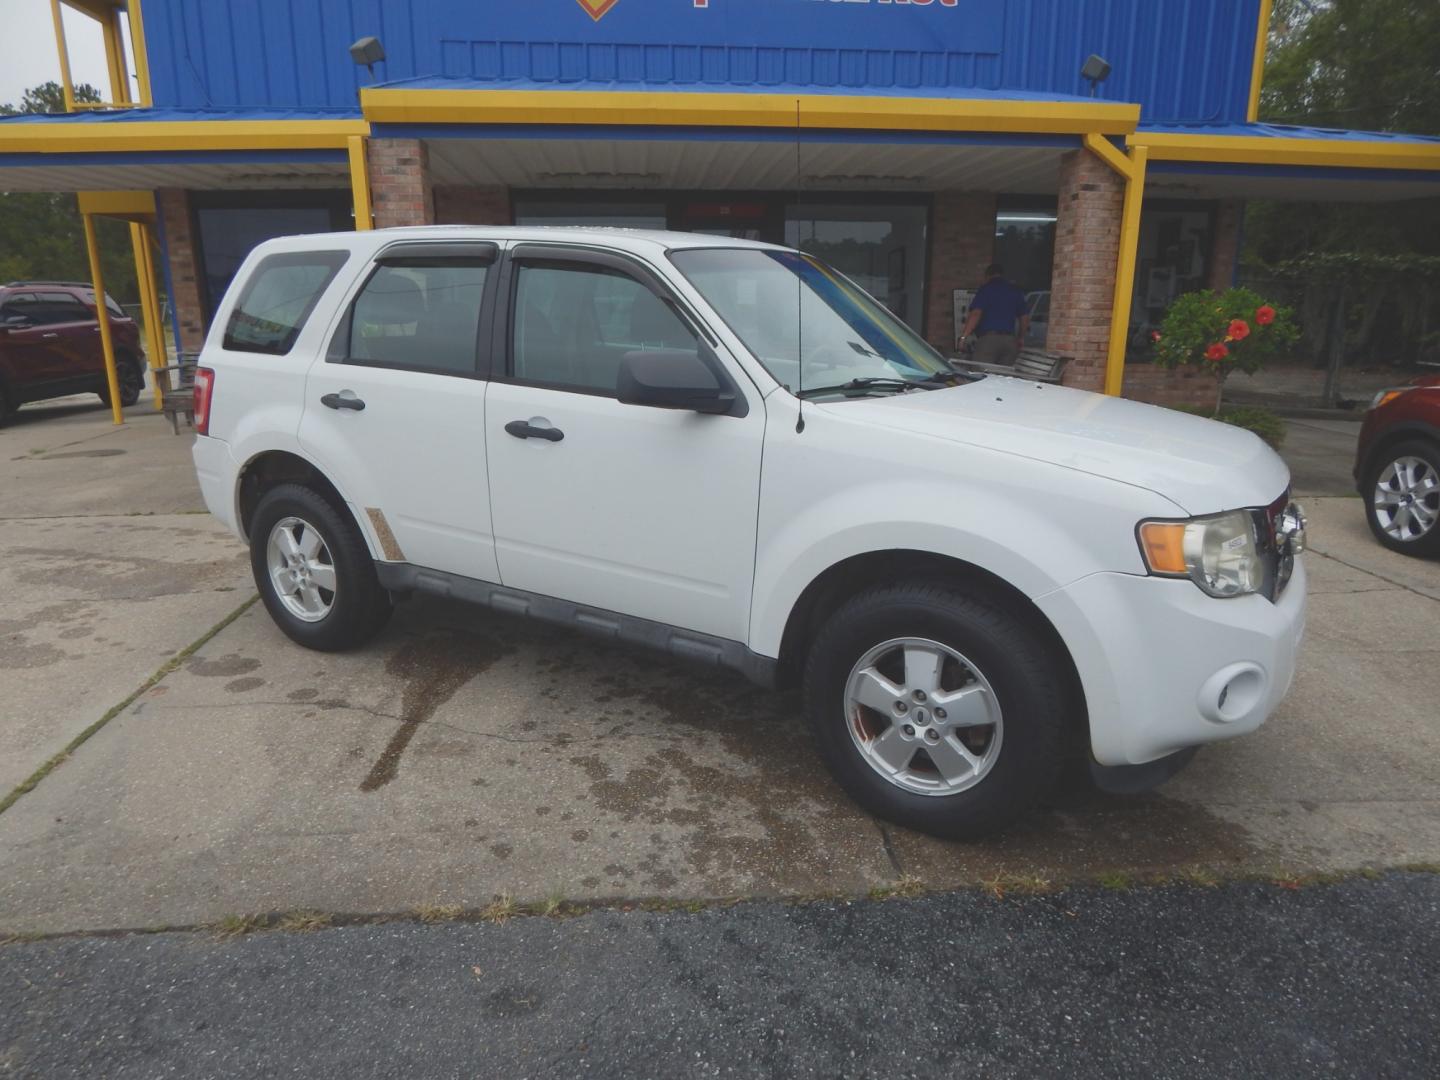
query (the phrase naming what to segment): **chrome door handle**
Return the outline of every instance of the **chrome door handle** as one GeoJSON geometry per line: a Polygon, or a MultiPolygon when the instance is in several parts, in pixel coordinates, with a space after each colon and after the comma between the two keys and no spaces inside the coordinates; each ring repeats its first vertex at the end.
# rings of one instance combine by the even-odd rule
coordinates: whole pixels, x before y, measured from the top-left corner
{"type": "Polygon", "coordinates": [[[59,338],[60,334],[53,332],[42,334],[42,339],[54,339],[59,338]]]}

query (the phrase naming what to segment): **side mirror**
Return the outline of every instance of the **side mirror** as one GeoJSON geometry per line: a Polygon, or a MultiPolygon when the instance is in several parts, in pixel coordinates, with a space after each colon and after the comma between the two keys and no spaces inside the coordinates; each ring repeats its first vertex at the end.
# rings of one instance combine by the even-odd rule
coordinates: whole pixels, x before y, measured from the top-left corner
{"type": "Polygon", "coordinates": [[[617,376],[617,399],[624,404],[685,410],[707,414],[725,414],[733,410],[735,394],[722,385],[714,371],[702,360],[698,351],[676,349],[651,351],[632,351],[624,355],[617,376]]]}

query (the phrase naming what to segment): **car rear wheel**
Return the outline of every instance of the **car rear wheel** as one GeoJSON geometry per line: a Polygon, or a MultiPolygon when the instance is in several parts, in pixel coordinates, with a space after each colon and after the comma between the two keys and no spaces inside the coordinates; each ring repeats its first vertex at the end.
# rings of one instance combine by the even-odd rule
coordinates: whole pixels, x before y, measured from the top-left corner
{"type": "Polygon", "coordinates": [[[321,651],[341,651],[362,645],[380,631],[392,612],[389,594],[380,586],[369,551],[354,522],[311,489],[297,484],[282,484],[265,493],[256,507],[250,530],[252,572],[264,604],[279,628],[297,643],[321,651]]]}
{"type": "MultiPolygon", "coordinates": [[[[130,407],[138,402],[144,387],[144,378],[138,361],[127,355],[121,355],[116,357],[116,371],[120,394],[121,407],[130,407]]],[[[108,383],[97,394],[106,405],[110,403],[108,383]]]]}
{"type": "Polygon", "coordinates": [[[1381,543],[1392,550],[1416,556],[1440,555],[1440,445],[1422,440],[1402,442],[1390,448],[1372,466],[1366,479],[1367,517],[1371,530],[1381,543]]]}
{"type": "Polygon", "coordinates": [[[1066,717],[1064,678],[1050,647],[1031,627],[988,598],[945,585],[917,584],[874,588],[854,597],[828,620],[814,642],[805,671],[805,707],[823,758],[846,791],[861,805],[882,818],[941,837],[971,841],[999,832],[1027,813],[1056,783],[1062,766],[1066,717]]]}

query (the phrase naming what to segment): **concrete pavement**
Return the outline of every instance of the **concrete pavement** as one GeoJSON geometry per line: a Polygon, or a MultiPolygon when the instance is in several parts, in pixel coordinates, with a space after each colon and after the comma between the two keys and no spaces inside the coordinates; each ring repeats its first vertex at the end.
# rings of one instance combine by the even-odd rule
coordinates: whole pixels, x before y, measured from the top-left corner
{"type": "MultiPolygon", "coordinates": [[[[1300,674],[1290,698],[1260,734],[1209,749],[1160,793],[1127,799],[1072,792],[1003,839],[970,847],[946,844],[876,823],[843,797],[817,762],[793,699],[765,694],[736,679],[495,615],[429,602],[405,606],[377,643],[346,657],[308,653],[285,640],[256,606],[127,707],[0,819],[0,929],[32,932],[207,923],[235,913],[305,909],[358,913],[482,907],[501,895],[522,899],[854,894],[915,879],[937,888],[1009,877],[1079,880],[1102,874],[1283,874],[1440,860],[1440,663],[1440,564],[1396,557],[1369,539],[1356,497],[1305,498],[1312,517],[1312,616],[1300,674]]],[[[78,650],[50,668],[69,686],[98,687],[54,738],[123,699],[160,663],[230,613],[248,594],[240,545],[207,532],[204,517],[99,519],[129,552],[165,544],[165,529],[198,530],[166,550],[185,551],[180,589],[147,597],[171,635],[122,677],[78,650]]],[[[187,440],[138,434],[80,425],[54,442],[130,450],[169,461],[158,491],[179,491],[188,480],[187,440]]],[[[118,626],[128,618],[116,580],[150,580],[130,562],[95,568],[80,599],[118,626]]],[[[64,640],[57,613],[35,610],[20,637],[0,642],[3,658],[64,640]]],[[[122,500],[124,457],[90,458],[86,479],[122,500]]],[[[24,574],[57,574],[65,561],[22,532],[24,574]]],[[[38,681],[24,692],[32,702],[61,697],[38,681]]],[[[79,552],[108,549],[100,528],[79,552]]],[[[30,464],[7,453],[5,465],[23,476],[30,464]]],[[[57,519],[28,518],[22,529],[38,529],[57,519]]]]}

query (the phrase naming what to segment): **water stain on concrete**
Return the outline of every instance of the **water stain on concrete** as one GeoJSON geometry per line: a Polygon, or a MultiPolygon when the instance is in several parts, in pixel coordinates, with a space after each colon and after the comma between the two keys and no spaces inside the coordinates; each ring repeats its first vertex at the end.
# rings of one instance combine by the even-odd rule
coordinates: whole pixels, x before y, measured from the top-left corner
{"type": "Polygon", "coordinates": [[[47,454],[37,460],[48,461],[87,458],[105,458],[125,455],[127,451],[119,449],[96,449],[92,450],[47,454]]]}
{"type": "Polygon", "coordinates": [[[286,695],[288,700],[294,702],[305,702],[312,701],[319,697],[320,691],[312,688],[304,688],[291,691],[286,695]]]}
{"type": "Polygon", "coordinates": [[[491,994],[485,999],[484,1010],[488,1015],[500,1018],[509,1018],[526,1015],[535,1012],[543,1006],[544,998],[537,989],[526,987],[506,987],[491,994]]]}
{"type": "Polygon", "coordinates": [[[226,691],[234,693],[243,693],[265,685],[265,680],[257,677],[242,677],[231,681],[225,685],[226,691]]]}
{"type": "Polygon", "coordinates": [[[199,655],[192,658],[186,663],[186,671],[190,674],[205,677],[233,677],[247,674],[259,668],[262,662],[257,659],[243,657],[238,654],[229,654],[211,661],[199,655]]]}
{"type": "Polygon", "coordinates": [[[402,681],[401,724],[360,785],[361,792],[373,792],[391,782],[398,774],[401,758],[420,726],[426,721],[463,686],[514,649],[494,638],[451,630],[435,630],[401,646],[386,664],[387,673],[402,681]]]}

